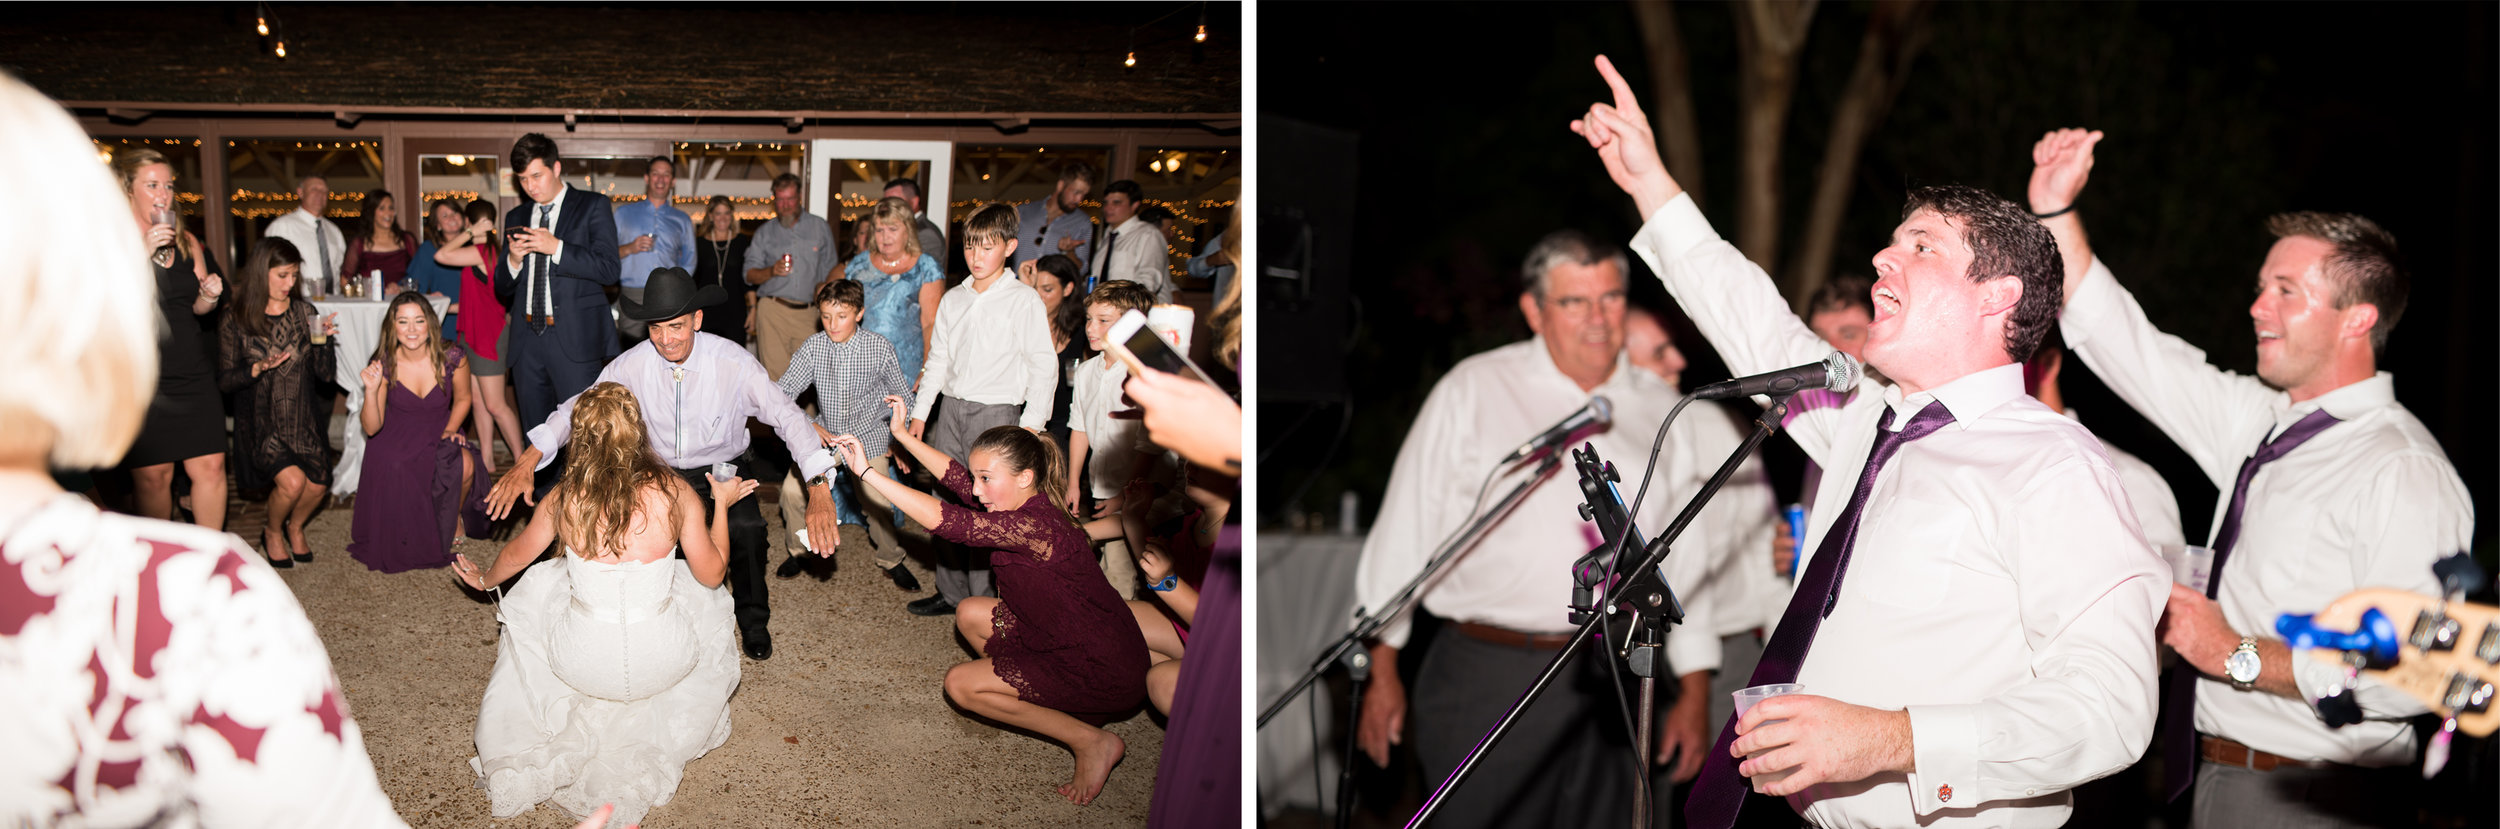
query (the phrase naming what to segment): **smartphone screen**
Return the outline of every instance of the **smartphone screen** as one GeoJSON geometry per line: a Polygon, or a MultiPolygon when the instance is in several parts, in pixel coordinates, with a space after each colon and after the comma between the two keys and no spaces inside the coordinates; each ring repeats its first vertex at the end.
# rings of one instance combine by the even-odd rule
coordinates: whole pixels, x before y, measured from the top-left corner
{"type": "Polygon", "coordinates": [[[1132,309],[1116,324],[1109,338],[1113,353],[1125,362],[1161,371],[1194,378],[1210,385],[1218,385],[1185,356],[1179,353],[1156,332],[1146,325],[1144,316],[1132,309]]]}

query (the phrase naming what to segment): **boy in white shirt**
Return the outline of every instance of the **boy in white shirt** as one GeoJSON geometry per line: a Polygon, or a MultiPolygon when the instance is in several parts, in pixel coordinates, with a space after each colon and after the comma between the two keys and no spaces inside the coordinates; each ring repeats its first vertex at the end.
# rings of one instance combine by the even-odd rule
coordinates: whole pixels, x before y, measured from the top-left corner
{"type": "MultiPolygon", "coordinates": [[[[1112,417],[1113,411],[1122,409],[1122,386],[1127,377],[1124,365],[1103,353],[1110,330],[1129,309],[1144,313],[1151,307],[1153,297],[1147,288],[1131,281],[1117,280],[1103,283],[1085,297],[1085,333],[1092,356],[1075,367],[1069,417],[1069,492],[1072,498],[1087,491],[1102,505],[1097,512],[1105,515],[1122,508],[1116,500],[1130,479],[1137,476],[1139,462],[1161,451],[1149,445],[1143,445],[1137,420],[1112,417]]],[[[1107,541],[1101,561],[1105,576],[1125,600],[1135,598],[1137,567],[1125,542],[1119,538],[1107,541]]]]}
{"type": "MultiPolygon", "coordinates": [[[[1048,422],[1058,369],[1042,299],[1033,288],[1012,278],[1005,264],[1017,245],[1018,220],[1014,208],[995,203],[972,214],[963,231],[965,259],[971,276],[941,297],[909,431],[956,459],[969,457],[969,446],[981,433],[996,426],[1014,425],[1038,432],[1048,422]],[[941,396],[947,399],[932,424],[929,419],[941,396]]],[[[957,603],[970,595],[995,596],[986,562],[960,546],[939,542],[935,569],[938,594],[911,603],[907,609],[920,616],[951,616],[957,603]]]]}

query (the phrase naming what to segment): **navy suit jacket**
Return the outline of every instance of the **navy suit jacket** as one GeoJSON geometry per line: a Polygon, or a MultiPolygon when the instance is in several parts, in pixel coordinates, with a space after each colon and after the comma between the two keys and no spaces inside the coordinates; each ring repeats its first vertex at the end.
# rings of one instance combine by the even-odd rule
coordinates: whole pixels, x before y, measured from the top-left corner
{"type": "MultiPolygon", "coordinates": [[[[568,185],[554,231],[563,244],[563,261],[554,264],[548,286],[555,307],[555,325],[549,334],[562,350],[561,358],[574,362],[605,362],[621,352],[617,331],[609,311],[604,286],[619,284],[620,268],[612,206],[605,197],[568,185]]],[[[520,274],[512,270],[507,257],[498,256],[495,264],[494,289],[509,307],[508,340],[516,357],[530,340],[524,310],[527,298],[519,296],[520,274]]],[[[503,229],[531,227],[538,204],[526,200],[507,214],[503,229]]]]}

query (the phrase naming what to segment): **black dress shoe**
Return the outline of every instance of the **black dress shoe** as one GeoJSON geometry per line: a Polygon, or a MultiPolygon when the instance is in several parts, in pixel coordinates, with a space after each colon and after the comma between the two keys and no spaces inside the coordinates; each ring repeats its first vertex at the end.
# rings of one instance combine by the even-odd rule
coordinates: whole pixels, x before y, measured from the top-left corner
{"type": "Polygon", "coordinates": [[[311,563],[314,559],[314,555],[309,552],[299,554],[294,554],[291,558],[295,561],[306,563],[311,563]]]}
{"type": "Polygon", "coordinates": [[[885,573],[898,588],[906,592],[916,592],[921,586],[916,576],[907,569],[906,565],[899,563],[886,569],[885,573]]]}
{"type": "Polygon", "coordinates": [[[795,577],[805,570],[806,564],[798,554],[792,554],[776,569],[774,575],[781,579],[790,579],[795,577]]]}
{"type": "Polygon", "coordinates": [[[907,611],[915,615],[924,616],[948,616],[954,613],[955,605],[943,598],[942,593],[907,603],[907,611]]]}
{"type": "Polygon", "coordinates": [[[270,566],[277,569],[291,569],[294,565],[292,558],[282,558],[280,559],[267,559],[270,566]]]}
{"type": "Polygon", "coordinates": [[[761,661],[769,658],[772,650],[770,634],[766,631],[761,629],[742,631],[743,652],[748,658],[761,661]]]}

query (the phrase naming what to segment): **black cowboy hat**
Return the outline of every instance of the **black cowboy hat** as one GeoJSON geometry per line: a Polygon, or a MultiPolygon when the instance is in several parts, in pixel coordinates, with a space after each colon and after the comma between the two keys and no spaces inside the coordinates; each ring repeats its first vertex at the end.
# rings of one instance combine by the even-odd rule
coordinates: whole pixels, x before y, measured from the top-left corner
{"type": "Polygon", "coordinates": [[[682,268],[668,267],[654,270],[647,281],[641,303],[629,297],[620,299],[622,317],[641,322],[657,322],[676,318],[725,301],[727,293],[718,285],[708,285],[697,288],[691,275],[682,268]]]}

